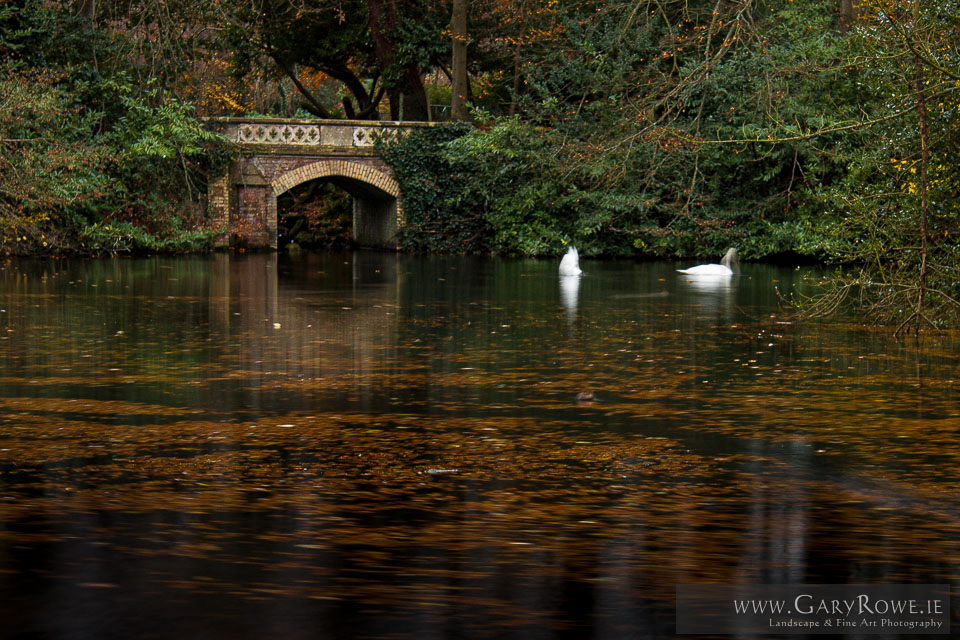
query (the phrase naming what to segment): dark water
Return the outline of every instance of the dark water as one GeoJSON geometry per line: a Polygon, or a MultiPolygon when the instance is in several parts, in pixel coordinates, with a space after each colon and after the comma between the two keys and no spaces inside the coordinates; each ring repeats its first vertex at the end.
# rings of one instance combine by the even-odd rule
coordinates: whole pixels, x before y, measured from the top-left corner
{"type": "Polygon", "coordinates": [[[587,276],[572,283],[556,276],[556,262],[414,257],[360,253],[289,257],[267,255],[0,263],[0,638],[40,638],[674,638],[674,585],[689,583],[936,583],[960,586],[960,418],[957,345],[945,338],[910,343],[844,322],[800,322],[779,307],[777,293],[813,279],[806,271],[747,264],[730,285],[696,286],[672,271],[678,265],[583,261],[587,276]]]}

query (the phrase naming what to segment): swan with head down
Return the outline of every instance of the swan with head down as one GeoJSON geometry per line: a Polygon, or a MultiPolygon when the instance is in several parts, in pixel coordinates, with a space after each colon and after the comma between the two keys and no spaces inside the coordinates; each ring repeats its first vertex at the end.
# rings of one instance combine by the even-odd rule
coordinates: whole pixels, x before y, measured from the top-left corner
{"type": "Polygon", "coordinates": [[[559,274],[562,276],[579,276],[583,273],[579,266],[579,262],[578,253],[575,247],[571,245],[568,250],[567,254],[562,259],[559,268],[559,274]]]}
{"type": "Polygon", "coordinates": [[[736,248],[729,248],[719,264],[707,264],[699,265],[685,269],[678,269],[677,271],[686,275],[699,276],[729,276],[733,274],[738,265],[738,257],[736,248]]]}

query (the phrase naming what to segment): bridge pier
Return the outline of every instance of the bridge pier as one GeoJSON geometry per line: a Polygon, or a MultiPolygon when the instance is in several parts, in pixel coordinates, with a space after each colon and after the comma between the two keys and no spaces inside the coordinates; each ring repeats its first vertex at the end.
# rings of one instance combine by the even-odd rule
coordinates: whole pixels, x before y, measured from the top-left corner
{"type": "Polygon", "coordinates": [[[326,180],[347,191],[353,198],[353,237],[360,246],[397,249],[397,232],[404,222],[399,190],[390,166],[376,155],[374,143],[377,139],[393,137],[410,128],[430,125],[426,123],[411,124],[367,122],[223,118],[212,121],[240,151],[227,175],[210,182],[208,193],[209,216],[224,232],[218,237],[217,247],[240,246],[277,249],[277,196],[298,185],[316,179],[326,180]]]}
{"type": "Polygon", "coordinates": [[[398,231],[398,204],[396,200],[374,199],[359,199],[354,197],[353,217],[354,239],[361,246],[392,248],[397,248],[396,236],[398,231]]]}

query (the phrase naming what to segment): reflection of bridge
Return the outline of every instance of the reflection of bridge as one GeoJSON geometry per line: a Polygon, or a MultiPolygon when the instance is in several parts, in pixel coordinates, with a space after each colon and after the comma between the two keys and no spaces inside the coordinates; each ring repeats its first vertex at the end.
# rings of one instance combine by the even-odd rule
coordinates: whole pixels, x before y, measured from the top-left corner
{"type": "Polygon", "coordinates": [[[422,123],[256,118],[222,118],[211,120],[211,124],[221,130],[239,151],[227,174],[211,182],[208,193],[208,205],[211,217],[218,226],[230,230],[217,242],[221,246],[240,244],[253,247],[277,248],[277,196],[298,185],[316,179],[326,180],[352,194],[354,202],[354,239],[363,246],[395,248],[397,231],[402,221],[402,208],[399,202],[399,189],[390,166],[377,156],[374,145],[378,139],[393,138],[404,130],[431,125],[422,123]]]}

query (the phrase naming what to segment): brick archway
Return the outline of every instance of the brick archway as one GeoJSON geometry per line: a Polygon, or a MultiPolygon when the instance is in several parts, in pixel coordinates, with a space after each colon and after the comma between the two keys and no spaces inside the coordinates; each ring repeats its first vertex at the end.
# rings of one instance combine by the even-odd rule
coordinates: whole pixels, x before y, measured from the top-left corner
{"type": "Polygon", "coordinates": [[[271,183],[275,196],[279,196],[295,186],[314,179],[333,177],[347,178],[371,185],[395,198],[399,197],[399,185],[393,177],[379,169],[353,161],[343,160],[320,160],[288,172],[274,179],[271,183]]]}
{"type": "Polygon", "coordinates": [[[353,238],[360,246],[373,246],[389,248],[397,248],[396,235],[402,223],[402,209],[399,203],[399,185],[392,176],[370,164],[352,160],[318,160],[283,173],[270,182],[271,192],[267,199],[268,224],[275,230],[278,222],[277,197],[294,187],[314,179],[328,179],[353,197],[353,238]]]}

